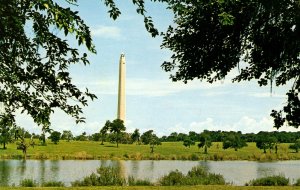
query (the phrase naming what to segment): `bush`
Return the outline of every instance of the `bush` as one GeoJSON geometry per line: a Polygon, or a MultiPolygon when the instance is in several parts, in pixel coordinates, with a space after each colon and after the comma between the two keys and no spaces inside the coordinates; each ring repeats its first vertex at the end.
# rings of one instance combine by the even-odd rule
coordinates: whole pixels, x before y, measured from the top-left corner
{"type": "Polygon", "coordinates": [[[180,172],[178,170],[170,172],[168,175],[164,176],[159,180],[160,184],[164,186],[185,185],[223,185],[226,183],[224,177],[221,175],[217,174],[209,173],[206,168],[199,166],[195,166],[197,167],[194,167],[189,171],[187,175],[184,175],[180,172]]]}
{"type": "Polygon", "coordinates": [[[180,185],[184,185],[185,176],[180,172],[177,170],[173,171],[172,171],[167,175],[163,176],[159,181],[159,183],[163,186],[171,186],[180,185]]]}
{"type": "Polygon", "coordinates": [[[246,183],[246,185],[255,186],[287,186],[289,183],[289,179],[281,175],[276,175],[278,176],[270,176],[256,179],[252,180],[248,183],[246,183]]]}
{"type": "Polygon", "coordinates": [[[208,173],[207,169],[203,167],[199,166],[195,166],[197,167],[193,167],[188,173],[187,176],[192,177],[207,177],[208,173]]]}
{"type": "Polygon", "coordinates": [[[197,166],[195,167],[194,167],[188,172],[187,177],[191,178],[190,179],[190,184],[186,184],[189,185],[223,185],[225,184],[225,180],[223,176],[219,174],[209,173],[207,169],[201,166],[197,166]]]}
{"type": "Polygon", "coordinates": [[[120,186],[125,185],[125,179],[120,175],[119,168],[115,168],[110,166],[108,167],[101,166],[101,167],[97,169],[97,174],[93,173],[89,176],[85,177],[82,181],[78,180],[75,180],[77,181],[71,183],[73,187],[74,186],[120,186]]]}
{"type": "Polygon", "coordinates": [[[65,184],[63,182],[59,181],[47,181],[49,182],[44,182],[42,185],[42,187],[65,187],[65,184]]]}
{"type": "MultiPolygon", "coordinates": [[[[178,170],[172,171],[168,174],[159,179],[159,184],[163,186],[169,186],[192,185],[224,185],[225,183],[224,177],[222,175],[210,173],[204,168],[200,166],[192,168],[186,176],[178,170]]],[[[119,168],[101,166],[97,171],[97,174],[93,173],[89,176],[86,177],[82,180],[77,180],[71,183],[73,187],[74,186],[119,186],[126,185],[126,180],[120,175],[119,168]]],[[[134,177],[130,176],[128,178],[127,185],[132,186],[150,186],[155,185],[148,180],[135,179],[134,177]]]]}
{"type": "Polygon", "coordinates": [[[37,182],[35,180],[29,179],[24,179],[20,182],[20,186],[23,187],[34,187],[38,186],[37,182]]]}
{"type": "Polygon", "coordinates": [[[128,185],[131,186],[152,186],[153,184],[148,180],[135,179],[134,177],[130,176],[128,178],[128,185]]]}
{"type": "Polygon", "coordinates": [[[296,183],[294,183],[294,186],[300,186],[300,178],[296,180],[296,183]]]}
{"type": "Polygon", "coordinates": [[[190,156],[190,160],[195,160],[193,161],[198,160],[199,160],[199,159],[198,155],[194,154],[191,154],[190,156]]]}

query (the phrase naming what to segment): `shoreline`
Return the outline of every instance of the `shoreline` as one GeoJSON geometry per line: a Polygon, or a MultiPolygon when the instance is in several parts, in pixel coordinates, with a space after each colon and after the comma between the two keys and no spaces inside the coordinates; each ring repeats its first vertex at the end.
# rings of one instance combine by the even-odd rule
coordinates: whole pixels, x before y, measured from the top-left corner
{"type": "MultiPolygon", "coordinates": [[[[74,141],[68,142],[64,141],[60,141],[58,145],[48,142],[47,141],[47,146],[43,146],[37,145],[33,148],[31,147],[28,149],[26,159],[31,160],[178,160],[201,161],[209,160],[212,161],[275,161],[296,160],[300,160],[300,152],[296,153],[288,149],[289,143],[283,143],[278,146],[278,151],[277,155],[273,150],[267,150],[267,153],[263,153],[263,150],[257,148],[255,143],[248,143],[248,146],[236,151],[232,149],[221,149],[221,142],[214,142],[212,147],[208,149],[208,154],[204,154],[203,150],[195,146],[188,148],[184,147],[181,142],[165,142],[161,145],[154,148],[154,153],[150,153],[150,149],[149,145],[121,144],[118,149],[115,144],[109,143],[105,143],[105,145],[100,145],[100,142],[88,141],[74,141]]],[[[0,159],[13,159],[22,160],[24,156],[20,150],[17,150],[16,144],[8,144],[6,149],[0,149],[0,159]]]]}

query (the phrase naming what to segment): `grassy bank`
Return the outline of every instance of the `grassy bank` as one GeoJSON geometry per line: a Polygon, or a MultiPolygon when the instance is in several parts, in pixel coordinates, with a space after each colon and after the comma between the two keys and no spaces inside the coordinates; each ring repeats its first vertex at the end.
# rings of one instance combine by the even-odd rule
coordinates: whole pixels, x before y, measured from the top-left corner
{"type": "MultiPolygon", "coordinates": [[[[285,187],[277,187],[279,186],[273,187],[262,187],[258,186],[258,187],[237,186],[174,186],[146,187],[106,187],[100,186],[102,187],[67,187],[69,188],[63,187],[65,188],[56,187],[52,188],[42,187],[31,188],[29,189],[36,190],[100,190],[98,189],[105,190],[240,190],[238,189],[245,190],[299,190],[300,188],[300,187],[291,187],[293,186],[285,187]]],[[[27,190],[30,188],[15,187],[1,187],[1,190],[27,190]]]]}
{"type": "MultiPolygon", "coordinates": [[[[200,149],[195,145],[188,148],[184,147],[181,142],[166,142],[159,146],[155,147],[155,150],[153,154],[150,153],[149,145],[121,144],[118,149],[115,144],[107,143],[104,145],[100,145],[100,142],[86,141],[75,141],[67,142],[61,140],[57,146],[49,141],[47,146],[35,146],[34,148],[30,147],[27,154],[27,159],[110,159],[117,160],[115,159],[130,160],[167,160],[253,160],[257,161],[278,160],[300,160],[300,153],[295,153],[288,149],[288,144],[280,144],[278,150],[278,154],[267,152],[265,155],[262,150],[256,148],[255,143],[248,143],[248,146],[237,151],[232,149],[222,150],[222,143],[213,143],[212,147],[208,149],[208,154],[203,154],[203,149],[200,149]]],[[[0,159],[22,159],[22,154],[21,150],[17,150],[15,144],[8,144],[6,150],[0,149],[0,159]]]]}

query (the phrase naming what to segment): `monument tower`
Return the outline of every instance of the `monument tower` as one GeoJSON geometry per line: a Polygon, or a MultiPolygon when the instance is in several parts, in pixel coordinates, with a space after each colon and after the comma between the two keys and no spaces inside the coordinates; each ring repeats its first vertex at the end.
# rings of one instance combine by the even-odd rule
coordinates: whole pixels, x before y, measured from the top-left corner
{"type": "Polygon", "coordinates": [[[123,120],[125,123],[125,100],[126,102],[125,95],[125,77],[126,73],[125,56],[123,52],[120,57],[119,66],[119,79],[118,96],[118,106],[117,119],[123,120]]]}

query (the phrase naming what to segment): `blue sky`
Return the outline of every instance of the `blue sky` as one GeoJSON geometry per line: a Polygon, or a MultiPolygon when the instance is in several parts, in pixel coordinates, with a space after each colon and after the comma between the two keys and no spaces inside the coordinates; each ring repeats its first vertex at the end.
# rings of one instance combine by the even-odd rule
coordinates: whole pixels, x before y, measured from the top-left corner
{"type": "MultiPolygon", "coordinates": [[[[225,80],[211,84],[196,80],[185,84],[181,82],[173,83],[169,78],[169,73],[164,72],[160,66],[165,60],[169,60],[171,52],[160,48],[161,38],[152,38],[144,27],[143,18],[135,12],[135,8],[130,1],[116,1],[122,13],[120,17],[115,21],[110,18],[102,1],[96,0],[87,1],[79,1],[79,7],[71,6],[73,10],[78,10],[80,15],[90,27],[97,52],[97,55],[89,54],[91,65],[87,66],[80,65],[72,66],[70,70],[73,81],[77,86],[83,89],[87,88],[98,96],[97,100],[89,102],[89,106],[84,108],[85,124],[76,125],[75,120],[57,109],[51,120],[53,130],[70,130],[76,135],[86,132],[90,134],[97,132],[102,128],[106,120],[112,120],[116,118],[117,106],[118,74],[118,65],[120,54],[125,52],[127,76],[126,81],[126,122],[127,132],[132,132],[136,127],[142,132],[152,129],[160,136],[169,134],[173,131],[187,133],[191,131],[200,132],[204,130],[238,130],[244,133],[248,132],[271,131],[273,122],[269,115],[272,109],[281,108],[286,100],[285,93],[290,87],[274,87],[271,95],[269,86],[260,88],[255,81],[249,82],[233,83],[229,80],[238,74],[238,70],[234,69],[225,80]]],[[[172,15],[170,11],[165,9],[165,4],[146,1],[147,14],[152,16],[156,27],[162,32],[166,30],[167,26],[172,23],[172,15]]],[[[18,115],[18,124],[33,132],[40,133],[41,129],[33,123],[31,118],[23,115],[18,115]]],[[[72,45],[77,46],[73,38],[69,38],[72,45]]],[[[288,127],[281,130],[295,130],[288,127]]],[[[77,47],[82,51],[87,51],[82,47],[77,47]]]]}

